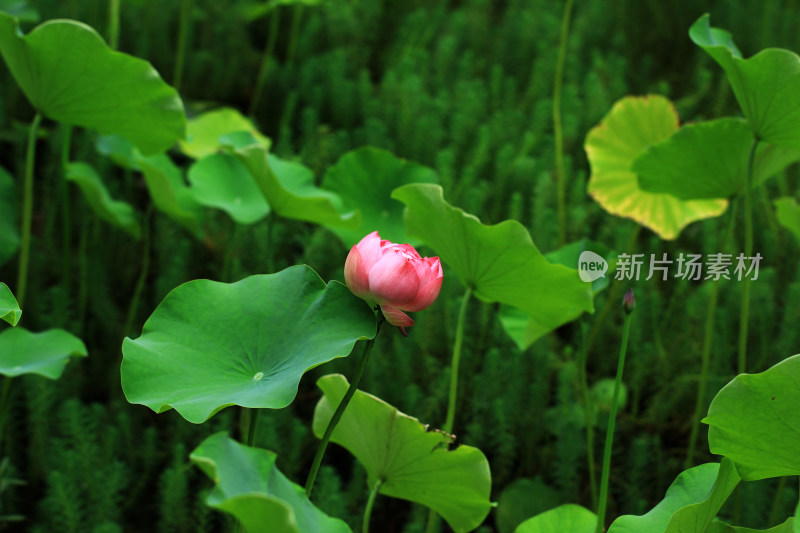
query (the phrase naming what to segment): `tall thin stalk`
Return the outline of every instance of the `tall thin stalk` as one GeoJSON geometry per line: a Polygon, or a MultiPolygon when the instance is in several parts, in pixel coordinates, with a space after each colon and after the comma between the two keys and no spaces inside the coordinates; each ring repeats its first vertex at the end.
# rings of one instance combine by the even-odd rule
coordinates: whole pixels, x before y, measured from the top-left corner
{"type": "MultiPolygon", "coordinates": [[[[708,303],[704,329],[704,338],[701,359],[701,373],[692,421],[692,425],[686,459],[684,465],[684,469],[691,467],[693,462],[701,415],[706,403],[706,395],[709,373],[711,349],[713,345],[714,326],[720,287],[720,282],[712,282],[711,292],[708,303]]],[[[735,203],[731,209],[730,217],[722,244],[723,249],[727,249],[732,236],[736,217],[735,203]]]]}
{"type": "Polygon", "coordinates": [[[597,525],[596,529],[597,533],[605,532],[605,517],[607,505],[611,457],[615,425],[623,374],[633,307],[632,302],[632,291],[628,291],[624,305],[626,311],[615,383],[613,398],[608,420],[602,467],[597,525]],[[631,304],[628,304],[628,295],[631,295],[630,300],[631,304]]]}
{"type": "Polygon", "coordinates": [[[359,384],[371,352],[380,331],[381,326],[385,320],[382,314],[379,311],[375,337],[367,341],[364,346],[359,366],[344,396],[340,402],[327,426],[324,434],[318,447],[306,482],[305,489],[306,494],[309,498],[312,492],[316,477],[327,446],[333,432],[357,388],[359,384]]]}
{"type": "Polygon", "coordinates": [[[193,0],[181,0],[178,36],[173,75],[173,87],[180,92],[182,82],[189,29],[189,25],[193,4],[193,0]]]}
{"type": "Polygon", "coordinates": [[[563,135],[561,113],[561,98],[563,78],[563,74],[569,30],[573,0],[566,0],[562,19],[559,49],[553,87],[553,116],[557,186],[557,203],[559,244],[563,246],[566,242],[566,198],[565,189],[563,135]]]}
{"type": "MultiPolygon", "coordinates": [[[[746,179],[743,193],[744,201],[745,237],[744,254],[746,259],[752,257],[753,251],[753,225],[752,192],[753,170],[756,151],[759,143],[759,139],[754,139],[749,153],[746,179]]],[[[748,329],[750,293],[750,278],[745,275],[743,281],[741,299],[737,370],[740,374],[746,372],[748,329]]]]}
{"type": "Polygon", "coordinates": [[[120,18],[120,0],[110,0],[109,3],[108,26],[108,41],[109,47],[115,50],[118,48],[119,40],[120,18]]]}
{"type": "Polygon", "coordinates": [[[455,339],[451,365],[451,375],[447,415],[443,430],[447,433],[452,433],[455,419],[457,398],[459,369],[463,339],[464,327],[467,305],[472,293],[471,289],[468,287],[463,296],[459,312],[456,329],[456,335],[455,339]]]}
{"type": "Polygon", "coordinates": [[[276,8],[271,11],[268,15],[269,21],[269,27],[267,40],[265,49],[262,55],[261,64],[257,75],[255,88],[250,103],[248,112],[249,116],[254,117],[261,99],[265,84],[270,60],[274,52],[278,34],[279,18],[280,11],[276,8]]]}
{"type": "Polygon", "coordinates": [[[369,533],[369,525],[371,517],[372,509],[377,495],[383,483],[383,481],[379,479],[375,483],[370,491],[367,503],[365,509],[362,527],[362,533],[369,533]]]}
{"type": "Polygon", "coordinates": [[[16,298],[21,308],[25,300],[26,295],[31,243],[31,235],[33,208],[33,182],[36,142],[37,133],[42,119],[41,113],[37,113],[34,117],[29,130],[24,181],[24,189],[21,242],[18,269],[18,280],[16,298]]]}

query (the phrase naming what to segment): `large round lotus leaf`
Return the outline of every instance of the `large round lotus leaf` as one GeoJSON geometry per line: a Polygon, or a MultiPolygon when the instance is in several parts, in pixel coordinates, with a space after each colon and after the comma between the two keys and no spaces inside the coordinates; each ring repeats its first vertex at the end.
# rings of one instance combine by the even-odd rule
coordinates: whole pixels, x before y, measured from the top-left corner
{"type": "Polygon", "coordinates": [[[259,188],[275,213],[282,217],[320,224],[330,227],[339,227],[354,228],[359,227],[360,215],[354,212],[344,213],[341,200],[336,194],[314,186],[314,173],[302,164],[285,161],[268,154],[265,148],[259,145],[251,145],[236,149],[235,153],[249,170],[259,188]]]}
{"type": "Polygon", "coordinates": [[[19,246],[20,238],[17,227],[18,226],[17,209],[18,200],[12,177],[0,166],[0,266],[14,255],[19,246]]]}
{"type": "Polygon", "coordinates": [[[85,199],[94,213],[101,219],[124,230],[138,239],[142,233],[138,215],[133,207],[126,202],[112,199],[102,180],[93,167],[87,163],[75,162],[68,165],[66,171],[66,179],[76,184],[80,189],[85,199]]]}
{"type": "Polygon", "coordinates": [[[639,516],[626,515],[618,517],[611,525],[607,533],[704,533],[730,494],[739,483],[740,478],[732,461],[723,459],[722,463],[708,463],[694,467],[682,472],[670,486],[667,491],[664,499],[645,515],[639,516]]]}
{"type": "Polygon", "coordinates": [[[797,527],[798,523],[793,516],[781,524],[765,530],[760,530],[743,527],[732,526],[722,521],[715,519],[710,526],[706,529],[704,533],[800,533],[797,527]]]}
{"type": "Polygon", "coordinates": [[[597,516],[592,512],[579,505],[571,504],[565,504],[528,519],[517,527],[514,533],[595,533],[597,522],[597,516]]]}
{"type": "Polygon", "coordinates": [[[0,282],[0,319],[5,321],[13,326],[16,325],[21,317],[22,312],[17,301],[9,287],[4,283],[0,282]]]}
{"type": "Polygon", "coordinates": [[[376,323],[373,313],[340,282],[331,282],[326,285],[313,270],[306,266],[295,266],[274,274],[252,276],[231,285],[202,279],[188,282],[171,291],[145,323],[142,336],[136,339],[126,338],[123,344],[122,387],[129,402],[146,405],[158,413],[174,408],[190,422],[201,423],[223,408],[232,405],[256,408],[284,408],[294,400],[301,376],[309,369],[338,357],[348,356],[357,340],[375,336],[376,323]]]}
{"type": "Polygon", "coordinates": [[[738,102],[753,131],[761,140],[791,149],[800,150],[800,56],[787,50],[774,48],[763,50],[749,59],[743,59],[729,32],[711,27],[709,15],[705,13],[691,26],[689,34],[693,42],[704,49],[724,70],[738,102]]]}
{"type": "MultiPolygon", "coordinates": [[[[383,481],[378,494],[409,500],[429,507],[441,515],[456,533],[470,532],[482,523],[490,511],[491,476],[487,459],[478,448],[462,445],[452,450],[448,449],[453,440],[453,436],[437,431],[430,431],[416,419],[402,413],[392,406],[376,397],[361,391],[356,391],[331,437],[331,441],[344,446],[367,469],[370,487],[378,480],[383,481]]],[[[314,434],[319,438],[323,435],[334,411],[341,401],[349,385],[345,377],[339,374],[321,377],[317,383],[324,395],[315,408],[313,423],[314,434]]]]}
{"type": "Polygon", "coordinates": [[[230,154],[214,153],[196,162],[189,168],[188,177],[195,200],[202,205],[220,209],[228,213],[238,224],[252,224],[266,217],[270,210],[269,206],[248,170],[238,158],[230,154]]]}
{"type": "Polygon", "coordinates": [[[644,191],[640,188],[637,175],[632,169],[634,162],[648,146],[667,140],[678,128],[678,115],[670,101],[660,96],[626,97],[618,101],[601,123],[590,131],[584,143],[591,169],[588,192],[604,209],[613,214],[632,219],[655,232],[664,239],[674,239],[686,225],[697,220],[718,216],[724,212],[727,206],[726,199],[684,201],[670,195],[644,191]]]}
{"type": "MultiPolygon", "coordinates": [[[[638,174],[640,187],[649,192],[670,194],[684,200],[728,198],[741,193],[747,176],[749,153],[754,140],[752,132],[746,121],[740,118],[723,118],[716,120],[683,126],[665,141],[648,147],[634,162],[632,170],[638,174]]],[[[757,149],[754,162],[753,187],[758,185],[800,158],[800,151],[781,148],[762,142],[757,149]]]]}
{"type": "Polygon", "coordinates": [[[239,520],[248,533],[348,533],[352,530],[341,520],[329,517],[313,505],[302,488],[286,478],[276,467],[276,454],[270,451],[245,446],[229,438],[224,431],[208,437],[190,454],[190,459],[217,484],[205,500],[209,506],[231,514],[239,520]]]}
{"type": "Polygon", "coordinates": [[[0,52],[13,76],[34,108],[49,118],[64,123],[97,130],[101,133],[116,133],[130,140],[144,153],[157,153],[167,149],[183,136],[186,122],[182,102],[176,91],[162,80],[156,70],[146,61],[112,50],[94,30],[83,23],[67,20],[48,21],[38,26],[27,36],[23,36],[15,18],[0,11],[0,52]]]}
{"type": "Polygon", "coordinates": [[[581,281],[575,269],[551,263],[541,254],[532,241],[527,229],[515,220],[508,220],[492,226],[483,225],[476,217],[450,205],[443,198],[442,187],[432,184],[411,184],[396,189],[391,196],[406,204],[405,217],[406,229],[410,235],[417,237],[439,255],[442,261],[450,266],[464,285],[473,288],[477,297],[489,302],[501,302],[518,308],[529,315],[531,334],[534,339],[579,316],[585,311],[593,312],[592,285],[581,281]]]}
{"type": "Polygon", "coordinates": [[[237,132],[248,132],[257,143],[266,149],[270,147],[270,140],[259,132],[252,122],[236,110],[231,108],[221,108],[206,112],[190,120],[187,125],[186,140],[180,142],[181,152],[195,159],[201,159],[215,153],[224,146],[220,141],[220,137],[237,132]]]}
{"type": "Polygon", "coordinates": [[[392,191],[401,186],[413,183],[438,183],[438,176],[433,169],[402,159],[387,151],[371,147],[363,147],[344,154],[338,162],[327,170],[322,186],[327,189],[335,192],[339,195],[346,210],[358,210],[361,214],[361,226],[352,228],[329,228],[340,237],[348,248],[360,241],[363,236],[373,231],[378,230],[382,238],[398,243],[419,244],[407,235],[403,220],[403,205],[392,197],[392,191]]]}
{"type": "Polygon", "coordinates": [[[558,491],[546,484],[538,476],[533,479],[522,478],[513,482],[505,488],[499,496],[495,516],[496,526],[500,533],[513,533],[519,525],[531,517],[557,507],[561,501],[561,497],[558,491]]]}
{"type": "Polygon", "coordinates": [[[51,379],[58,379],[71,357],[85,357],[87,353],[86,347],[82,341],[73,335],[61,329],[54,329],[35,334],[28,331],[21,327],[7,329],[0,334],[0,373],[10,377],[14,377],[24,374],[38,374],[51,379]]]}
{"type": "Polygon", "coordinates": [[[793,234],[797,239],[800,244],[800,206],[795,198],[788,197],[784,197],[775,200],[774,203],[776,210],[776,216],[779,223],[793,234]]]}
{"type": "Polygon", "coordinates": [[[727,457],[735,462],[744,480],[752,480],[800,474],[800,411],[798,407],[800,403],[800,355],[795,355],[758,374],[741,374],[725,386],[715,397],[710,405],[708,416],[702,420],[710,426],[708,439],[711,452],[727,457]]]}

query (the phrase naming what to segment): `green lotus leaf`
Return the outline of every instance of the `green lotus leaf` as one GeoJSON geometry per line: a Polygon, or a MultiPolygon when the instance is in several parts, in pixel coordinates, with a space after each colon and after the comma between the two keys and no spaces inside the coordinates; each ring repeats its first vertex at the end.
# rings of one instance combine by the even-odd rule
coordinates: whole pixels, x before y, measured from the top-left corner
{"type": "Polygon", "coordinates": [[[97,152],[112,160],[116,164],[124,168],[137,171],[141,170],[138,163],[141,154],[131,142],[118,135],[111,134],[109,135],[98,135],[95,145],[97,152]]]}
{"type": "Polygon", "coordinates": [[[626,97],[618,101],[601,123],[590,131],[585,142],[585,148],[591,169],[588,192],[605,210],[615,215],[632,219],[655,232],[663,239],[675,239],[684,227],[694,221],[721,215],[728,206],[725,199],[684,201],[668,194],[652,193],[640,188],[637,175],[633,170],[634,161],[650,146],[666,140],[678,129],[678,116],[671,102],[664,97],[651,95],[646,97],[626,97]]]}
{"type": "Polygon", "coordinates": [[[300,220],[332,227],[358,227],[360,219],[359,213],[344,213],[341,200],[336,194],[319,188],[314,185],[314,176],[312,171],[301,164],[282,160],[270,154],[260,145],[252,145],[234,150],[236,154],[249,170],[267,201],[275,213],[285,218],[300,220]]]}
{"type": "Polygon", "coordinates": [[[306,266],[294,266],[274,274],[251,276],[233,284],[202,280],[190,281],[171,291],[146,322],[141,337],[134,339],[126,338],[123,344],[122,382],[123,390],[129,402],[144,405],[159,413],[173,408],[190,422],[201,423],[225,407],[233,405],[255,408],[284,408],[294,400],[300,378],[307,370],[338,357],[347,356],[357,340],[375,336],[375,319],[371,310],[339,282],[324,283],[314,271],[306,266]]]}
{"type": "Polygon", "coordinates": [[[195,200],[201,205],[221,209],[230,215],[238,224],[252,224],[261,220],[269,214],[270,208],[250,173],[241,161],[231,154],[213,153],[196,162],[189,168],[188,177],[195,200]]]}
{"type": "Polygon", "coordinates": [[[221,108],[206,112],[188,121],[186,139],[179,142],[182,152],[188,156],[197,159],[202,159],[219,151],[226,143],[220,141],[220,137],[239,132],[248,132],[254,141],[265,149],[270,149],[270,140],[259,132],[252,122],[236,110],[232,108],[221,108]]]}
{"type": "Polygon", "coordinates": [[[72,334],[60,329],[53,329],[38,333],[32,333],[21,327],[7,329],[0,333],[0,374],[13,377],[25,374],[37,374],[52,379],[58,379],[69,361],[71,357],[87,357],[87,351],[83,342],[72,334]]]}
{"type": "MultiPolygon", "coordinates": [[[[670,194],[683,200],[729,198],[742,192],[747,175],[749,154],[754,138],[747,122],[739,118],[723,118],[715,120],[683,126],[665,141],[649,146],[634,162],[633,171],[638,174],[640,187],[649,192],[670,194]]],[[[755,152],[753,186],[756,186],[800,158],[800,151],[781,148],[761,142],[755,152]]]]}
{"type": "Polygon", "coordinates": [[[19,221],[17,217],[17,208],[18,200],[12,177],[0,166],[0,265],[9,260],[16,252],[19,246],[20,241],[20,237],[17,229],[19,221]]]}
{"type": "Polygon", "coordinates": [[[330,166],[321,186],[338,194],[346,211],[357,211],[361,213],[361,225],[353,228],[342,228],[330,227],[331,231],[337,234],[348,248],[357,243],[368,233],[378,230],[382,238],[398,243],[420,244],[406,235],[403,219],[403,204],[392,198],[392,191],[401,186],[413,183],[438,183],[438,176],[433,169],[402,159],[387,151],[372,147],[364,147],[345,153],[334,166],[330,166]]]}
{"type": "Polygon", "coordinates": [[[705,50],[724,70],[738,102],[753,132],[758,139],[793,150],[800,150],[800,56],[787,50],[774,48],[763,50],[749,59],[743,59],[729,32],[711,27],[709,15],[705,13],[691,26],[689,34],[693,42],[705,50]]]}
{"type": "Polygon", "coordinates": [[[795,198],[788,197],[775,199],[774,203],[776,210],[776,214],[778,222],[789,231],[800,241],[800,206],[795,198]]]}
{"type": "MultiPolygon", "coordinates": [[[[456,533],[471,531],[482,523],[490,511],[491,478],[488,461],[481,451],[473,447],[462,445],[452,450],[447,449],[453,441],[453,436],[437,431],[429,431],[418,420],[400,412],[394,407],[376,397],[356,390],[330,440],[344,447],[366,468],[371,488],[380,479],[379,494],[412,501],[429,507],[441,515],[456,533]]],[[[317,383],[324,395],[315,408],[313,423],[314,434],[320,439],[350,384],[340,373],[321,377],[317,383]]]]}
{"type": "Polygon", "coordinates": [[[618,517],[611,525],[607,533],[704,533],[740,480],[736,467],[732,461],[723,458],[722,463],[707,463],[683,471],[669,487],[663,500],[645,515],[639,516],[626,515],[618,517]]]}
{"type": "Polygon", "coordinates": [[[176,166],[166,154],[160,154],[153,156],[137,156],[136,161],[142,172],[154,205],[161,211],[190,231],[196,237],[201,236],[201,206],[197,202],[191,189],[186,185],[180,168],[176,166]]]}
{"type": "Polygon", "coordinates": [[[574,319],[586,311],[593,312],[592,285],[581,281],[575,269],[550,263],[537,249],[525,227],[513,219],[491,226],[483,225],[479,219],[445,202],[441,187],[433,184],[411,184],[396,189],[391,196],[406,205],[405,220],[407,231],[433,249],[458,277],[462,284],[473,289],[477,297],[488,302],[498,302],[510,305],[524,311],[529,317],[526,334],[528,339],[535,339],[574,319]]]}
{"type": "Polygon", "coordinates": [[[0,281],[0,319],[5,321],[13,326],[17,324],[21,317],[22,312],[17,301],[9,287],[4,283],[0,281]]]}
{"type": "MultiPolygon", "coordinates": [[[[542,330],[537,321],[520,309],[507,305],[501,305],[498,317],[504,330],[515,343],[521,351],[526,349],[547,332],[542,330]]],[[[545,258],[551,263],[565,266],[574,269],[578,266],[580,256],[585,251],[591,251],[597,254],[607,262],[609,271],[613,272],[616,264],[617,254],[605,245],[586,239],[581,240],[568,244],[557,250],[545,254],[545,258]]],[[[607,274],[590,283],[593,296],[608,286],[609,280],[607,274]]]]}
{"type": "Polygon", "coordinates": [[[177,91],[165,83],[154,68],[146,61],[112,50],[92,28],[80,22],[68,20],[55,20],[42,23],[26,36],[22,36],[17,19],[0,11],[0,52],[13,76],[34,108],[47,117],[63,123],[96,130],[102,133],[117,133],[132,142],[145,154],[157,153],[167,149],[183,136],[186,123],[183,105],[177,91]]]}
{"type": "Polygon", "coordinates": [[[800,403],[800,380],[796,379],[800,371],[800,355],[794,355],[759,374],[741,374],[731,381],[715,396],[703,421],[710,426],[708,438],[711,452],[734,460],[743,479],[752,480],[800,474],[800,456],[797,452],[800,447],[800,411],[796,408],[800,403]]]}
{"type": "Polygon", "coordinates": [[[79,188],[93,212],[101,219],[124,230],[138,239],[141,235],[141,228],[138,215],[131,205],[123,201],[113,200],[100,177],[92,166],[86,163],[76,162],[68,164],[66,171],[66,179],[76,184],[79,188]]]}
{"type": "Polygon", "coordinates": [[[566,504],[544,512],[525,521],[516,528],[515,533],[595,533],[598,518],[594,513],[581,506],[573,504],[566,504]]]}
{"type": "Polygon", "coordinates": [[[215,486],[206,499],[206,503],[211,507],[231,514],[239,520],[248,533],[348,533],[352,530],[341,520],[329,517],[313,505],[302,488],[289,480],[276,467],[276,453],[243,445],[229,438],[225,431],[208,437],[190,454],[190,459],[215,482],[215,486]]]}
{"type": "Polygon", "coordinates": [[[796,528],[798,523],[795,518],[791,517],[781,524],[765,530],[759,530],[743,527],[732,526],[722,521],[715,519],[709,527],[705,531],[705,533],[799,533],[796,528]]]}

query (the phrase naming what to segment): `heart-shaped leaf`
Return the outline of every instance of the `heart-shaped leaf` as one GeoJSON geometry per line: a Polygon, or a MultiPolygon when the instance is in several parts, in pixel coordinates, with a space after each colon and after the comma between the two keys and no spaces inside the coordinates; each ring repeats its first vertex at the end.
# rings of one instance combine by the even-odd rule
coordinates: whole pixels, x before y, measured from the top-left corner
{"type": "Polygon", "coordinates": [[[190,459],[217,484],[205,500],[209,506],[231,514],[239,520],[248,533],[348,533],[352,530],[341,520],[329,517],[313,505],[302,488],[285,477],[276,467],[276,454],[270,451],[245,446],[229,438],[224,431],[210,436],[191,453],[190,459]]]}
{"type": "Polygon", "coordinates": [[[188,121],[186,140],[180,142],[181,151],[188,156],[197,159],[202,159],[219,151],[225,144],[220,141],[220,137],[238,132],[248,132],[257,143],[267,150],[270,146],[270,140],[259,132],[252,122],[236,110],[232,108],[222,108],[206,112],[188,121]]]}
{"type": "Polygon", "coordinates": [[[87,357],[87,351],[83,342],[72,334],[60,329],[54,329],[39,333],[32,333],[21,327],[7,329],[0,334],[0,373],[10,377],[14,377],[24,374],[38,374],[51,379],[58,379],[71,357],[87,357]]]}
{"type": "Polygon", "coordinates": [[[249,170],[267,201],[276,214],[286,218],[320,224],[330,227],[341,227],[354,228],[359,227],[360,216],[356,213],[343,213],[341,199],[334,193],[315,187],[313,172],[302,164],[285,161],[271,155],[260,145],[251,145],[236,150],[236,154],[249,170]]]}
{"type": "Polygon", "coordinates": [[[650,146],[666,140],[678,129],[678,115],[670,101],[660,96],[626,97],[618,101],[601,123],[590,131],[586,139],[585,148],[591,169],[588,192],[605,210],[615,215],[630,218],[654,231],[663,239],[675,239],[684,227],[694,221],[721,215],[727,207],[727,200],[698,200],[684,201],[668,194],[650,193],[640,188],[637,175],[633,170],[634,161],[650,146]]]}
{"type": "Polygon", "coordinates": [[[347,248],[359,242],[364,235],[372,231],[378,230],[382,238],[399,243],[419,244],[407,236],[403,220],[403,205],[391,196],[394,189],[407,184],[416,183],[438,183],[438,176],[433,169],[402,159],[387,151],[372,147],[363,147],[344,154],[326,173],[321,187],[336,192],[341,198],[346,211],[356,210],[361,213],[361,226],[352,228],[331,228],[342,240],[347,248]]]}
{"type": "MultiPolygon", "coordinates": [[[[754,141],[753,134],[745,120],[738,118],[723,118],[716,120],[683,126],[665,141],[648,147],[635,161],[632,170],[638,174],[640,187],[649,192],[670,194],[684,200],[728,198],[741,193],[746,179],[750,148],[754,141]]],[[[753,186],[757,185],[800,158],[800,152],[777,147],[766,143],[760,143],[757,149],[754,162],[753,186]]]]}
{"type": "Polygon", "coordinates": [[[91,165],[79,161],[68,165],[66,171],[66,179],[76,184],[80,189],[85,199],[94,213],[103,220],[126,231],[137,239],[141,236],[141,228],[138,215],[132,206],[126,202],[113,200],[110,195],[100,177],[91,165]]]}
{"type": "Polygon", "coordinates": [[[0,281],[0,319],[5,321],[13,326],[16,325],[21,317],[22,312],[17,301],[9,287],[4,283],[0,281]]]}
{"type": "Polygon", "coordinates": [[[391,196],[406,204],[405,221],[408,233],[419,238],[436,252],[444,263],[450,266],[464,285],[473,289],[477,297],[485,301],[504,303],[518,308],[528,314],[532,323],[529,327],[531,338],[536,338],[577,317],[585,311],[593,312],[592,287],[581,281],[576,270],[551,263],[538,251],[525,227],[513,219],[491,226],[483,225],[476,217],[450,205],[443,198],[442,187],[431,184],[412,184],[396,189],[391,196]]]}
{"type": "Polygon", "coordinates": [[[23,36],[14,17],[0,12],[0,52],[13,76],[34,108],[49,118],[64,123],[97,130],[101,133],[117,133],[132,142],[145,154],[157,153],[167,149],[183,136],[186,122],[182,103],[176,91],[162,80],[156,70],[146,61],[112,50],[94,30],[83,23],[67,20],[48,21],[38,26],[27,36],[23,36]]]}
{"type": "MultiPolygon", "coordinates": [[[[379,494],[399,498],[426,505],[441,515],[456,533],[471,531],[481,524],[490,511],[491,478],[488,461],[479,449],[463,445],[449,451],[453,437],[442,432],[430,431],[416,419],[402,413],[377,397],[356,390],[330,440],[343,446],[367,469],[370,487],[380,480],[379,494]]],[[[314,413],[313,432],[320,438],[349,386],[345,376],[334,374],[321,377],[317,383],[324,395],[317,405],[314,413]]]]}
{"type": "Polygon", "coordinates": [[[732,526],[720,520],[714,520],[710,526],[706,529],[704,533],[800,533],[796,529],[797,522],[796,522],[795,518],[790,518],[781,524],[765,530],[759,530],[743,527],[732,526]]]}
{"type": "Polygon", "coordinates": [[[682,472],[670,486],[664,499],[645,515],[639,516],[626,515],[618,517],[611,525],[607,533],[704,533],[709,525],[740,480],[735,466],[731,460],[723,459],[722,464],[708,463],[691,468],[682,472]]]}
{"type": "Polygon", "coordinates": [[[142,172],[153,202],[158,209],[186,228],[194,235],[198,237],[201,235],[201,208],[195,199],[194,195],[185,182],[180,168],[176,166],[166,154],[144,157],[140,155],[136,155],[136,163],[142,172]]]}
{"type": "Polygon", "coordinates": [[[0,266],[14,255],[19,247],[20,239],[17,227],[18,223],[17,214],[17,205],[18,201],[13,178],[0,166],[0,266]]]}
{"type": "Polygon", "coordinates": [[[788,197],[775,199],[774,203],[776,210],[776,214],[778,222],[789,231],[800,241],[800,206],[795,198],[788,197]]]}
{"type": "Polygon", "coordinates": [[[780,146],[800,151],[800,56],[787,50],[775,48],[763,50],[749,59],[743,59],[729,32],[711,27],[709,15],[705,13],[691,26],[689,34],[693,42],[705,50],[724,70],[738,102],[752,130],[759,139],[780,146]]]}
{"type": "Polygon", "coordinates": [[[231,154],[213,153],[191,165],[187,174],[195,200],[202,205],[220,209],[226,212],[239,224],[252,224],[261,220],[269,214],[270,208],[250,173],[241,161],[231,154]]]}
{"type": "Polygon", "coordinates": [[[158,413],[174,408],[190,422],[201,423],[223,408],[233,405],[256,408],[284,408],[294,400],[300,379],[307,370],[338,357],[347,356],[358,339],[374,337],[376,328],[374,314],[340,282],[331,282],[326,285],[313,270],[306,266],[295,266],[274,274],[252,276],[231,285],[202,279],[188,282],[171,291],[146,322],[141,337],[134,340],[127,337],[123,344],[122,387],[129,402],[146,405],[158,413]]]}
{"type": "Polygon", "coordinates": [[[743,479],[752,480],[800,474],[800,412],[797,408],[800,403],[800,355],[794,355],[759,374],[741,374],[726,385],[713,399],[707,417],[702,420],[710,426],[708,439],[711,452],[730,458],[735,462],[743,479]]]}
{"type": "Polygon", "coordinates": [[[581,506],[573,504],[565,504],[528,519],[517,527],[514,533],[595,533],[598,519],[594,513],[581,506]]]}

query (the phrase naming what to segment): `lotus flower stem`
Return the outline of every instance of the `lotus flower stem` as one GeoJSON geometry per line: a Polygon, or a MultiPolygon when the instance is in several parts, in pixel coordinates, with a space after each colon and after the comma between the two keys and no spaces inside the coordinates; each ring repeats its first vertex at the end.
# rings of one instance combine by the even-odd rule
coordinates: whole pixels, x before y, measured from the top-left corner
{"type": "MultiPolygon", "coordinates": [[[[752,201],[752,187],[754,162],[759,140],[755,138],[749,153],[747,174],[743,192],[744,202],[745,234],[744,254],[746,258],[752,257],[753,249],[753,224],[752,201]]],[[[746,372],[747,345],[748,333],[750,286],[750,279],[746,274],[742,280],[743,285],[741,296],[738,361],[737,369],[740,374],[746,372]]]]}
{"type": "Polygon", "coordinates": [[[108,41],[109,47],[115,50],[118,48],[120,23],[120,0],[111,0],[109,4],[108,25],[108,41]]]}
{"type": "Polygon", "coordinates": [[[27,148],[25,174],[21,244],[18,271],[18,281],[16,297],[20,307],[24,304],[26,294],[31,240],[31,232],[33,209],[33,180],[35,157],[36,139],[39,126],[42,118],[41,114],[37,113],[32,121],[29,132],[27,148]]]}
{"type": "Polygon", "coordinates": [[[367,341],[363,349],[361,359],[356,373],[351,382],[349,387],[330,420],[317,450],[306,482],[305,489],[306,495],[310,497],[320,465],[329,441],[334,430],[356,390],[359,384],[371,352],[380,331],[381,325],[385,320],[382,313],[378,313],[376,332],[375,336],[367,341]]]}
{"type": "Polygon", "coordinates": [[[266,81],[270,58],[272,57],[275,47],[277,39],[279,26],[279,9],[275,8],[268,13],[269,23],[269,29],[267,41],[265,49],[262,55],[261,64],[257,75],[255,87],[251,100],[248,112],[249,116],[254,117],[257,111],[266,81]]]}
{"type": "Polygon", "coordinates": [[[459,364],[460,362],[467,305],[472,293],[471,289],[468,287],[462,299],[458,317],[451,367],[451,376],[448,407],[445,424],[442,429],[447,433],[452,433],[455,419],[458,386],[459,364]]]}
{"type": "Polygon", "coordinates": [[[191,18],[191,14],[193,7],[193,0],[182,0],[180,7],[180,15],[175,59],[174,64],[173,78],[172,80],[174,88],[179,92],[182,82],[184,66],[188,37],[189,25],[191,18]]]}
{"type": "MultiPolygon", "coordinates": [[[[10,405],[9,404],[11,384],[12,378],[8,376],[4,376],[3,379],[2,390],[0,393],[0,445],[2,442],[2,437],[10,405]]],[[[0,454],[2,453],[2,449],[0,447],[0,454]]]]}
{"type": "MultiPolygon", "coordinates": [[[[597,526],[596,529],[597,533],[601,533],[605,531],[605,517],[607,502],[611,456],[615,426],[615,422],[618,406],[629,334],[632,311],[626,305],[626,311],[621,345],[616,376],[612,403],[607,425],[607,429],[603,460],[601,477],[597,526]]],[[[632,294],[629,290],[628,294],[632,294]]]]}
{"type": "Polygon", "coordinates": [[[564,66],[573,0],[566,0],[561,27],[560,42],[553,89],[553,120],[555,144],[555,156],[557,183],[557,204],[559,245],[563,246],[566,242],[566,210],[563,141],[563,135],[561,117],[561,97],[564,66]]]}
{"type": "Polygon", "coordinates": [[[373,486],[370,492],[367,503],[365,509],[362,528],[362,533],[369,533],[369,526],[371,515],[372,510],[377,494],[378,494],[383,483],[383,480],[378,479],[373,486]]]}

